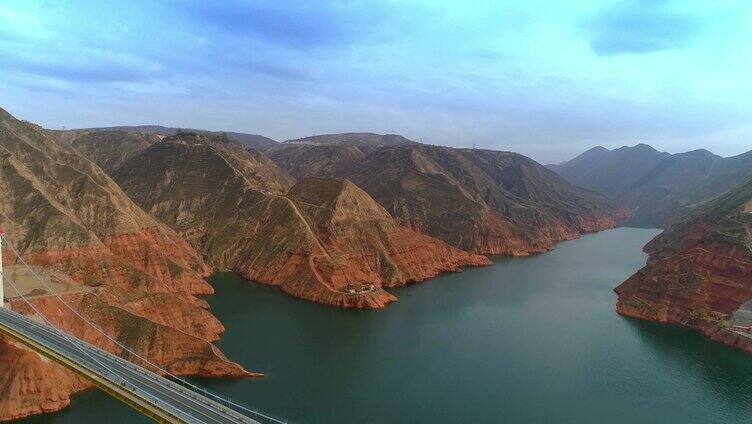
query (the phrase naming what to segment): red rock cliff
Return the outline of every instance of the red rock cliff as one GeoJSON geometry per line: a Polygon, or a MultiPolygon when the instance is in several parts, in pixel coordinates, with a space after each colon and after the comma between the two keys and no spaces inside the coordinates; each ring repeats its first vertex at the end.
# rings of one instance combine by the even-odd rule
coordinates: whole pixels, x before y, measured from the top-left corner
{"type": "MultiPolygon", "coordinates": [[[[210,270],[197,252],[174,232],[156,221],[134,204],[104,172],[68,145],[59,141],[34,125],[21,123],[0,109],[0,189],[6,201],[0,203],[0,225],[6,229],[8,239],[53,288],[64,292],[64,297],[84,315],[126,346],[175,373],[186,375],[237,377],[248,375],[240,366],[229,361],[212,344],[225,329],[208,311],[207,304],[193,295],[213,293],[205,278],[210,270]]],[[[15,343],[0,339],[0,362],[8,366],[0,367],[0,421],[57,410],[68,405],[72,394],[89,387],[88,383],[15,343]]],[[[29,271],[15,260],[6,245],[4,260],[12,280],[18,272],[28,277],[16,281],[45,316],[66,331],[108,350],[126,356],[120,348],[80,321],[53,296],[47,293],[48,288],[29,277],[29,271]]],[[[6,285],[5,293],[15,310],[34,316],[32,310],[6,285]]]]}
{"type": "Polygon", "coordinates": [[[509,152],[418,145],[386,146],[361,146],[357,144],[323,145],[284,143],[269,150],[270,157],[295,177],[338,177],[350,180],[364,190],[402,224],[464,250],[484,254],[500,254],[520,256],[551,250],[556,242],[577,238],[580,234],[614,227],[628,215],[601,196],[573,186],[549,170],[524,156],[509,152]]]}
{"type": "Polygon", "coordinates": [[[745,305],[752,297],[752,179],[741,186],[700,207],[687,219],[672,226],[647,245],[645,250],[651,256],[646,266],[615,289],[618,294],[617,312],[624,315],[697,329],[715,340],[731,345],[752,353],[752,335],[749,331],[750,322],[746,317],[750,304],[745,305]]]}
{"type": "Polygon", "coordinates": [[[142,207],[158,219],[168,224],[201,251],[210,263],[220,268],[235,270],[248,279],[278,286],[291,295],[327,305],[357,308],[380,308],[397,299],[382,288],[426,279],[441,272],[458,270],[462,266],[489,264],[486,258],[465,252],[399,224],[367,194],[346,180],[318,179],[303,180],[288,190],[291,179],[261,154],[240,148],[232,142],[203,135],[181,134],[156,144],[122,165],[114,176],[126,192],[142,207]]]}

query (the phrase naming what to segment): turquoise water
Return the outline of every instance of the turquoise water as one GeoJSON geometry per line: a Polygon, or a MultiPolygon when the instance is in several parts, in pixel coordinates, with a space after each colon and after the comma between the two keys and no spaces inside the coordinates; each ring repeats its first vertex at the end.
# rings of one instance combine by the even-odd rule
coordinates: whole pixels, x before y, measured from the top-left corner
{"type": "MultiPolygon", "coordinates": [[[[268,373],[266,379],[238,381],[201,381],[210,388],[296,423],[666,423],[751,422],[752,411],[752,357],[711,342],[694,333],[676,328],[626,319],[614,313],[615,295],[611,289],[646,262],[641,248],[658,231],[641,229],[616,229],[560,244],[554,252],[522,259],[497,259],[493,267],[471,269],[393,291],[401,300],[382,311],[352,311],[332,309],[293,299],[270,287],[244,281],[233,274],[217,274],[212,278],[217,294],[209,299],[213,310],[229,331],[218,345],[230,357],[251,370],[268,373]]],[[[141,422],[139,416],[94,390],[76,399],[75,407],[59,415],[38,418],[28,422],[141,422]]]]}

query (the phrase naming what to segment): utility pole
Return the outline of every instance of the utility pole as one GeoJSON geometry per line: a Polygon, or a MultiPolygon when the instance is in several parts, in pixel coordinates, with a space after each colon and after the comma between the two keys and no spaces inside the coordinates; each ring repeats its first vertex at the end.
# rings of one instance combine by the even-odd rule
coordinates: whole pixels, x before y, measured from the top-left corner
{"type": "Polygon", "coordinates": [[[2,238],[5,234],[4,229],[0,227],[0,307],[5,307],[4,302],[4,289],[3,291],[4,284],[4,280],[2,254],[2,238]]]}

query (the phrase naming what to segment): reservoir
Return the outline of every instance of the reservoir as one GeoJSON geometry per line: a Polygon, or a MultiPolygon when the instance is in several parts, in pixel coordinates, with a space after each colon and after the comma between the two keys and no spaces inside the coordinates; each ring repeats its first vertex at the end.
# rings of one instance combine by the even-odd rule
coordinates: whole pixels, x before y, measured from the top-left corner
{"type": "MultiPolygon", "coordinates": [[[[688,330],[624,318],[613,312],[616,298],[612,289],[646,263],[642,248],[659,230],[623,228],[589,235],[560,245],[552,252],[520,259],[494,258],[494,266],[471,269],[393,290],[399,301],[381,311],[357,311],[328,308],[289,297],[274,288],[245,281],[231,273],[217,273],[211,278],[217,294],[209,298],[212,310],[228,329],[218,346],[230,358],[250,370],[268,374],[265,379],[234,381],[200,380],[203,385],[247,405],[297,423],[666,423],[749,422],[752,412],[752,357],[718,344],[688,330]]],[[[61,413],[24,420],[29,423],[146,422],[141,416],[96,390],[75,397],[73,407],[61,413]]]]}

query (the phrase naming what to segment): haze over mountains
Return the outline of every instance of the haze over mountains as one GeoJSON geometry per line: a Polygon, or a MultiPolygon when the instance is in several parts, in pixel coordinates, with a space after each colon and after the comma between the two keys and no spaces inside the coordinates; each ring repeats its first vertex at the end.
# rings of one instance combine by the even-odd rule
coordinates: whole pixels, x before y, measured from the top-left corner
{"type": "Polygon", "coordinates": [[[628,224],[637,226],[664,227],[688,212],[693,206],[710,199],[732,188],[752,172],[752,151],[732,157],[723,158],[704,149],[675,154],[660,152],[645,144],[609,150],[602,147],[595,147],[569,161],[547,167],[557,172],[573,184],[590,189],[605,195],[629,208],[633,214],[628,224]]]}

